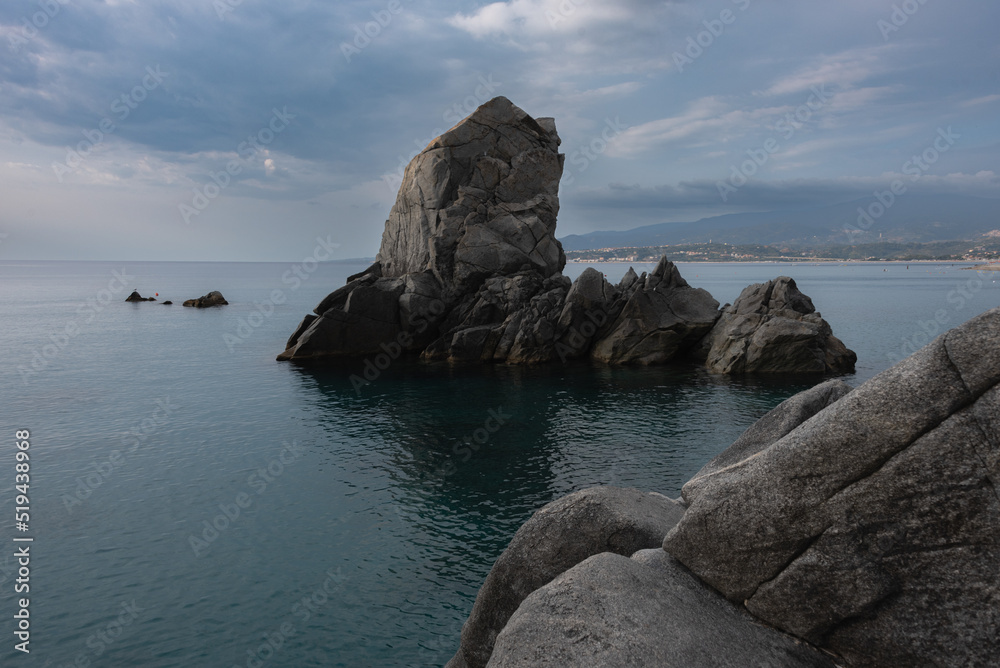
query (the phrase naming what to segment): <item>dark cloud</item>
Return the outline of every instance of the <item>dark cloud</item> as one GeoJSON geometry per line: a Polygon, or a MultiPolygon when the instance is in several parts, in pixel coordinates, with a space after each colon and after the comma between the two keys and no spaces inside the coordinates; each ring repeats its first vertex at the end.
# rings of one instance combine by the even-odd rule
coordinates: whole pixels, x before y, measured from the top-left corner
{"type": "MultiPolygon", "coordinates": [[[[65,0],[0,2],[0,139],[9,155],[5,175],[68,211],[99,207],[93,189],[113,188],[138,200],[180,202],[237,154],[243,141],[266,128],[275,108],[296,117],[262,152],[247,159],[224,197],[267,200],[313,212],[303,227],[344,219],[344,232],[370,244],[393,199],[392,178],[406,160],[478,103],[501,93],[533,114],[555,116],[568,154],[597,146],[601,154],[566,162],[573,178],[563,182],[560,229],[564,234],[746,210],[803,206],[862,197],[932,137],[938,126],[954,125],[963,141],[922,187],[982,195],[990,180],[972,176],[995,167],[1000,87],[999,5],[968,0],[924,4],[901,28],[884,37],[877,24],[890,16],[893,6],[861,0],[832,3],[776,3],[715,0],[703,3],[626,0],[401,1],[394,14],[388,0],[309,1],[65,0]],[[828,81],[839,97],[781,146],[783,151],[728,202],[720,201],[716,182],[771,135],[781,114],[803,102],[809,81],[828,81]],[[50,167],[109,117],[116,125],[73,178],[80,189],[62,188],[50,167]],[[726,9],[737,17],[680,72],[674,57],[726,9]],[[610,120],[630,127],[615,148],[595,144],[610,120]],[[157,66],[167,75],[139,101],[128,97],[157,66]],[[57,7],[39,28],[31,23],[44,6],[57,7]],[[321,198],[333,211],[304,204],[321,198]]],[[[269,220],[257,223],[262,253],[277,234],[269,220]]],[[[168,206],[155,219],[174,225],[177,213],[168,206]]],[[[24,216],[9,225],[39,225],[24,216]]]]}

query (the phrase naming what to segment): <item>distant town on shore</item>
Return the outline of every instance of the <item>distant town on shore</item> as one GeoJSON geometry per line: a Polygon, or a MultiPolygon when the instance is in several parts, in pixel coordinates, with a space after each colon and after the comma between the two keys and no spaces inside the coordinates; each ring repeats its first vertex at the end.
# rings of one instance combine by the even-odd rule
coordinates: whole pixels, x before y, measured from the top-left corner
{"type": "Polygon", "coordinates": [[[976,241],[961,240],[920,243],[906,243],[882,242],[851,245],[826,245],[819,247],[795,247],[776,245],[748,244],[706,243],[610,248],[588,250],[566,251],[567,261],[583,263],[606,262],[655,262],[663,255],[676,262],[766,262],[843,261],[930,261],[987,262],[1000,260],[1000,236],[984,238],[976,241]]]}

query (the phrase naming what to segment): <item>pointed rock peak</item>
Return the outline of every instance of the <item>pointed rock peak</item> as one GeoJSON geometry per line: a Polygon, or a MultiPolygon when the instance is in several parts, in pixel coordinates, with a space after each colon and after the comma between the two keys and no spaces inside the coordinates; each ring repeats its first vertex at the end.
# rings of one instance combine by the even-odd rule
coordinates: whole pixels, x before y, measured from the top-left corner
{"type": "Polygon", "coordinates": [[[742,314],[759,313],[765,313],[778,310],[788,310],[803,314],[815,313],[815,308],[810,298],[801,292],[792,278],[786,276],[782,276],[764,283],[751,285],[744,289],[740,295],[730,308],[731,312],[742,314]]]}
{"type": "Polygon", "coordinates": [[[654,269],[647,278],[645,284],[647,289],[653,289],[658,288],[669,289],[681,287],[689,287],[689,285],[682,277],[676,266],[663,255],[654,269]]]}
{"type": "Polygon", "coordinates": [[[624,291],[631,287],[635,282],[639,280],[639,276],[635,272],[634,268],[630,266],[628,270],[618,285],[619,289],[624,291]]]}
{"type": "Polygon", "coordinates": [[[771,281],[772,288],[768,305],[771,309],[786,309],[805,314],[814,313],[815,308],[810,298],[798,289],[794,279],[786,276],[782,276],[771,281]]]}

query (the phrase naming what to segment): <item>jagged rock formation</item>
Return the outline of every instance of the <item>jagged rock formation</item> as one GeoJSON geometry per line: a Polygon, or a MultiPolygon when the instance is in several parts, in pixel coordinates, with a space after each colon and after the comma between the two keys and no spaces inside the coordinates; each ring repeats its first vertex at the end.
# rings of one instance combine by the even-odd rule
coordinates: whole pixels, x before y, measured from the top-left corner
{"type": "Polygon", "coordinates": [[[719,316],[719,304],[706,290],[693,288],[681,277],[677,267],[663,256],[654,270],[622,291],[621,299],[624,303],[606,335],[602,336],[593,346],[591,357],[602,362],[621,364],[650,364],[668,362],[696,345],[713,327],[719,316]]]}
{"type": "MultiPolygon", "coordinates": [[[[706,347],[701,343],[720,319],[719,304],[707,291],[689,286],[665,255],[653,271],[639,276],[631,269],[616,287],[590,268],[573,284],[561,274],[566,258],[555,236],[559,184],[564,158],[553,118],[534,119],[502,96],[489,102],[426,147],[409,165],[386,224],[376,262],[323,300],[292,334],[278,359],[304,361],[335,357],[420,354],[425,358],[462,362],[504,362],[524,365],[583,357],[611,364],[657,364],[685,358],[706,347]]],[[[848,371],[854,366],[818,314],[795,311],[766,298],[758,327],[775,335],[758,337],[767,353],[757,362],[717,369],[726,373],[769,371],[768,363],[780,361],[780,371],[803,372],[848,371]],[[815,354],[835,362],[821,368],[814,361],[815,354]],[[797,317],[795,336],[788,336],[788,319],[797,317]],[[785,343],[795,354],[779,355],[785,343]]],[[[799,302],[810,302],[792,285],[785,291],[799,302]]],[[[730,328],[716,337],[727,341],[737,334],[730,328]]],[[[751,335],[757,330],[741,325],[751,335]]]]}
{"type": "Polygon", "coordinates": [[[705,357],[708,368],[721,373],[754,373],[853,372],[857,356],[834,336],[828,323],[816,311],[810,299],[798,290],[794,280],[788,277],[780,277],[767,283],[748,286],[733,304],[724,310],[717,324],[702,344],[700,354],[705,357]]]}
{"type": "MultiPolygon", "coordinates": [[[[580,666],[814,666],[836,665],[903,667],[927,665],[953,667],[993,665],[1000,651],[1000,589],[997,585],[1000,537],[1000,311],[996,308],[944,334],[922,350],[855,389],[831,380],[789,399],[762,418],[683,487],[683,515],[664,537],[662,549],[640,551],[630,560],[608,552],[586,558],[525,597],[494,640],[487,667],[580,666]]],[[[536,584],[528,567],[489,574],[508,590],[524,590],[536,584]]],[[[463,628],[462,648],[449,667],[481,666],[487,643],[472,651],[463,628]]],[[[492,599],[482,592],[473,614],[490,619],[492,599]]],[[[569,551],[562,560],[546,560],[556,571],[583,554],[569,551]]],[[[567,522],[582,522],[577,532],[588,534],[590,517],[565,515],[567,522]]],[[[560,524],[556,541],[575,534],[574,527],[560,524]]],[[[495,623],[507,616],[508,601],[496,608],[495,623]]],[[[573,507],[568,498],[550,504],[573,507]]]]}
{"type": "Polygon", "coordinates": [[[212,291],[205,295],[196,299],[187,300],[183,302],[183,306],[187,307],[206,308],[216,306],[227,305],[228,303],[221,293],[217,291],[212,291]]]}

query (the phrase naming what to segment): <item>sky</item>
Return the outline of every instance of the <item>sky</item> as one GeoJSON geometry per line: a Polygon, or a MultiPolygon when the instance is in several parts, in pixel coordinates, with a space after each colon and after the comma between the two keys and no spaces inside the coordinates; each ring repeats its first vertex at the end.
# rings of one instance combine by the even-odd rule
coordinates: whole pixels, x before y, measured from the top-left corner
{"type": "Polygon", "coordinates": [[[0,259],[294,261],[312,254],[320,238],[336,258],[374,257],[406,163],[428,143],[493,96],[504,95],[534,117],[555,117],[566,159],[557,236],[683,221],[728,213],[793,209],[872,197],[904,178],[909,191],[1000,198],[1000,4],[991,0],[718,0],[705,2],[625,0],[511,0],[490,3],[453,0],[5,0],[0,5],[0,259]]]}

